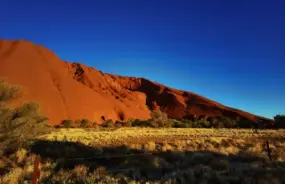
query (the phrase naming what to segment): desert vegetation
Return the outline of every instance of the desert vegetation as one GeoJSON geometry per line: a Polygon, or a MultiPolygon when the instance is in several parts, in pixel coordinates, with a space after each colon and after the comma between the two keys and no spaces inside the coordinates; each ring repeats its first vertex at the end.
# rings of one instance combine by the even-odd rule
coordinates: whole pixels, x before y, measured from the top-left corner
{"type": "MultiPolygon", "coordinates": [[[[18,86],[12,86],[1,80],[0,83],[0,177],[4,174],[6,169],[16,172],[19,170],[21,164],[24,159],[24,155],[27,154],[26,150],[21,148],[28,146],[29,142],[39,135],[47,133],[51,131],[51,128],[47,126],[47,118],[40,113],[38,104],[32,102],[30,103],[26,103],[20,106],[13,107],[8,103],[20,96],[20,91],[18,86]],[[9,157],[14,154],[18,159],[15,161],[9,157]],[[6,167],[6,162],[11,166],[6,167]]],[[[8,182],[11,183],[18,183],[12,179],[8,182]]]]}
{"type": "MultiPolygon", "coordinates": [[[[19,88],[0,82],[0,143],[1,148],[0,163],[0,183],[7,184],[13,184],[18,183],[22,184],[31,183],[34,170],[33,166],[36,155],[40,157],[40,177],[38,183],[45,184],[56,183],[84,183],[88,184],[97,183],[106,183],[110,184],[125,183],[235,183],[279,184],[285,183],[285,129],[262,129],[256,131],[243,127],[239,118],[234,120],[224,117],[213,119],[206,117],[193,117],[188,119],[176,120],[168,118],[166,114],[160,111],[153,111],[150,120],[131,119],[127,121],[121,121],[104,120],[100,122],[93,122],[86,119],[74,120],[63,120],[57,128],[47,127],[47,118],[40,114],[38,105],[31,103],[16,107],[9,106],[8,102],[18,96],[19,88]]],[[[275,118],[276,128],[282,128],[284,124],[284,116],[278,114],[275,118]]]]}
{"type": "MultiPolygon", "coordinates": [[[[20,148],[14,153],[9,155],[9,159],[22,166],[6,170],[2,181],[16,181],[20,183],[30,183],[32,176],[33,160],[37,154],[42,158],[40,168],[41,174],[39,183],[163,183],[267,183],[284,183],[285,136],[284,130],[263,130],[254,135],[250,129],[213,129],[169,128],[162,129],[148,128],[131,128],[109,129],[104,131],[78,128],[68,129],[63,128],[58,131],[39,136],[35,142],[28,147],[20,148]],[[272,161],[268,158],[265,140],[269,140],[272,157],[272,161]]],[[[9,164],[2,160],[3,168],[9,168],[9,164]]]]}
{"type": "Polygon", "coordinates": [[[262,122],[254,123],[251,121],[237,117],[234,119],[227,117],[222,116],[220,117],[213,117],[201,116],[199,117],[194,115],[192,116],[188,116],[187,119],[180,119],[180,120],[168,118],[167,114],[159,110],[154,110],[156,111],[152,111],[151,118],[147,120],[133,119],[132,118],[126,121],[115,121],[108,119],[109,120],[104,120],[100,123],[90,121],[85,119],[81,120],[77,120],[73,122],[72,120],[63,120],[58,127],[71,128],[75,128],[79,127],[84,128],[90,128],[94,127],[101,128],[99,127],[108,128],[135,127],[141,127],[162,128],[238,128],[261,129],[274,129],[285,128],[285,115],[275,115],[273,124],[262,124],[262,122]]]}
{"type": "Polygon", "coordinates": [[[40,113],[38,104],[34,103],[26,103],[19,107],[10,107],[8,104],[10,101],[16,98],[20,95],[19,91],[19,87],[10,85],[4,82],[5,81],[0,81],[0,149],[2,155],[6,151],[12,151],[20,146],[30,139],[32,139],[42,133],[46,133],[50,130],[47,125],[47,118],[40,113]]]}
{"type": "Polygon", "coordinates": [[[277,128],[285,128],[285,115],[279,115],[281,114],[274,116],[275,126],[277,128]]]}

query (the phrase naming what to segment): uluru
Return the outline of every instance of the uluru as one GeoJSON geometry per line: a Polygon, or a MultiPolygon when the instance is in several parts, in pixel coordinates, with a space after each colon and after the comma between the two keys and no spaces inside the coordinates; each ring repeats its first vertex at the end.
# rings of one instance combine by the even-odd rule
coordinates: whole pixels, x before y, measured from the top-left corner
{"type": "Polygon", "coordinates": [[[50,125],[58,124],[64,119],[72,119],[72,120],[85,118],[100,123],[106,119],[125,121],[131,118],[144,119],[149,119],[151,110],[160,110],[167,113],[168,117],[176,119],[181,119],[193,116],[202,116],[213,117],[226,116],[234,119],[238,117],[244,119],[254,122],[269,121],[268,119],[240,110],[226,106],[192,92],[177,90],[152,81],[151,79],[121,76],[102,72],[96,69],[77,62],[68,62],[61,59],[52,51],[40,45],[24,40],[6,40],[0,39],[0,77],[9,83],[21,86],[23,94],[19,97],[18,102],[34,101],[39,103],[43,112],[48,116],[50,125]]]}

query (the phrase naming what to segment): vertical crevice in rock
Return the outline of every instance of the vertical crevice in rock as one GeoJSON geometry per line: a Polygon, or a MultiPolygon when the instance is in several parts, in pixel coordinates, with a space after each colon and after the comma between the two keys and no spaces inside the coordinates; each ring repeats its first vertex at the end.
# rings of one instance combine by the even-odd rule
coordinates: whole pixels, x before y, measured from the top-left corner
{"type": "Polygon", "coordinates": [[[48,67],[48,62],[47,60],[38,48],[36,46],[36,50],[40,56],[46,63],[50,77],[54,86],[57,90],[61,98],[63,106],[64,106],[64,110],[65,116],[68,118],[66,119],[70,119],[68,112],[68,109],[66,101],[64,96],[62,92],[62,90],[58,82],[52,73],[52,70],[51,72],[49,65],[48,67]]]}

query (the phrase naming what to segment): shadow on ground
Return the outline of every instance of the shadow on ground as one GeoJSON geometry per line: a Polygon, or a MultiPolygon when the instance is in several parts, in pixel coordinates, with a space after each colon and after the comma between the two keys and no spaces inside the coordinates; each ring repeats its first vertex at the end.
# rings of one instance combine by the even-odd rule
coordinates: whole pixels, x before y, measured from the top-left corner
{"type": "Polygon", "coordinates": [[[161,151],[145,152],[141,150],[132,149],[126,146],[110,147],[93,147],[84,145],[80,143],[51,141],[37,141],[31,148],[32,152],[41,156],[41,162],[50,161],[56,164],[53,171],[54,174],[62,170],[69,171],[80,165],[84,165],[88,168],[89,172],[104,172],[100,174],[115,176],[120,175],[138,181],[157,181],[173,179],[178,183],[199,183],[203,180],[210,181],[213,183],[223,183],[222,181],[226,181],[225,183],[265,183],[272,183],[272,181],[276,181],[280,183],[285,183],[284,173],[285,169],[285,162],[270,162],[263,158],[243,154],[233,155],[225,155],[213,152],[201,151],[197,152],[191,151],[161,151]]]}

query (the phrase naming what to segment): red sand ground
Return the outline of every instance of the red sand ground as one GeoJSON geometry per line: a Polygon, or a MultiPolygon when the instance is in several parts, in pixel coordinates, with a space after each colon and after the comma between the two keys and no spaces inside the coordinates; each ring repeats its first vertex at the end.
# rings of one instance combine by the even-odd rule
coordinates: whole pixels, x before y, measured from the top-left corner
{"type": "Polygon", "coordinates": [[[168,114],[171,118],[182,118],[188,114],[204,115],[211,116],[219,116],[223,115],[233,117],[239,116],[252,121],[265,120],[265,119],[243,111],[227,107],[223,105],[193,93],[170,88],[143,78],[125,77],[114,75],[104,73],[79,63],[69,63],[61,60],[56,54],[42,46],[34,44],[30,42],[22,40],[9,41],[0,39],[0,77],[13,84],[19,84],[23,89],[23,94],[18,102],[37,101],[41,106],[43,111],[49,118],[52,125],[58,124],[64,119],[77,119],[86,118],[98,122],[102,122],[102,116],[106,119],[120,120],[126,120],[132,118],[146,119],[150,117],[150,109],[160,109],[168,114]]]}

